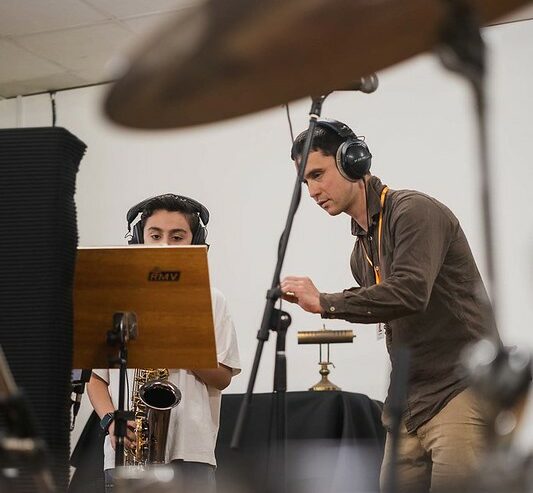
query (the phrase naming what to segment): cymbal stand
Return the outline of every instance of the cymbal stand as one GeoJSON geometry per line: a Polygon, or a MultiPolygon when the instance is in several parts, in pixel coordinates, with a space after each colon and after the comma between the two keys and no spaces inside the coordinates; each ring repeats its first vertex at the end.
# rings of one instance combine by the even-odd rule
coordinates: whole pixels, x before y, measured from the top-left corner
{"type": "Polygon", "coordinates": [[[280,471],[278,471],[279,489],[282,493],[286,490],[285,460],[286,436],[285,392],[286,388],[286,363],[284,342],[286,330],[290,324],[290,317],[288,313],[275,309],[275,304],[282,294],[279,287],[281,271],[295,214],[298,208],[301,197],[301,190],[308,158],[317,121],[320,117],[322,105],[329,93],[312,99],[307,137],[303,149],[301,161],[293,192],[285,227],[279,241],[277,261],[270,289],[266,292],[266,301],[261,326],[257,335],[258,342],[247,389],[240,407],[230,446],[235,450],[239,447],[244,426],[250,405],[258,369],[264,344],[268,340],[270,331],[276,331],[279,339],[276,346],[275,391],[276,403],[277,441],[278,459],[281,458],[280,471]],[[277,328],[284,327],[281,333],[277,328]]]}
{"type": "Polygon", "coordinates": [[[486,109],[486,90],[485,86],[486,74],[486,54],[485,45],[480,32],[480,25],[471,6],[464,0],[442,0],[449,8],[449,15],[443,28],[438,53],[444,67],[461,75],[470,83],[474,96],[478,130],[479,155],[480,187],[481,204],[484,236],[484,246],[486,255],[487,289],[496,321],[497,321],[497,284],[494,254],[494,246],[492,223],[492,205],[490,197],[493,190],[491,171],[489,160],[486,109]]]}
{"type": "Polygon", "coordinates": [[[390,448],[391,452],[387,470],[385,472],[385,482],[384,493],[396,493],[398,489],[397,464],[400,436],[400,430],[403,416],[406,406],[406,399],[407,395],[410,353],[409,349],[405,346],[399,346],[395,351],[393,355],[393,359],[395,363],[391,376],[391,388],[389,397],[390,431],[390,436],[391,442],[390,448]]]}
{"type": "Polygon", "coordinates": [[[5,471],[17,471],[13,477],[17,477],[20,467],[30,467],[37,493],[52,493],[56,491],[55,481],[49,468],[48,450],[44,441],[38,437],[33,416],[25,396],[18,388],[14,380],[1,347],[0,348],[0,408],[5,416],[9,434],[0,434],[0,456],[1,460],[0,467],[0,490],[4,491],[2,487],[4,481],[9,485],[9,479],[5,471]]]}
{"type": "Polygon", "coordinates": [[[128,419],[133,419],[133,413],[125,410],[124,396],[125,392],[125,383],[127,376],[127,343],[137,338],[137,321],[135,313],[131,312],[118,312],[113,314],[113,329],[108,331],[107,336],[107,344],[113,347],[119,345],[119,353],[118,358],[110,358],[110,365],[112,368],[118,364],[120,370],[119,383],[119,404],[114,416],[116,442],[115,455],[115,467],[124,466],[124,444],[127,433],[127,423],[128,419]]]}

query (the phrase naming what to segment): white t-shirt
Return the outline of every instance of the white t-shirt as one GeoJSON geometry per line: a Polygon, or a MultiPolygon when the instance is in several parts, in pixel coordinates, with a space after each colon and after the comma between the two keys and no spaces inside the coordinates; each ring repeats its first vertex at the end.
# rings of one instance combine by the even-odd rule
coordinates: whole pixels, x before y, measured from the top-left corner
{"type": "MultiPolygon", "coordinates": [[[[213,387],[209,387],[188,370],[170,370],[169,380],[177,386],[182,395],[181,402],[171,410],[166,449],[166,457],[168,461],[179,459],[216,465],[214,452],[219,425],[221,391],[213,387]]],[[[214,288],[211,291],[218,362],[232,369],[233,375],[240,373],[240,361],[235,329],[226,301],[221,292],[214,288]]],[[[108,383],[110,393],[114,406],[118,408],[119,369],[92,370],[98,376],[108,383]]],[[[115,460],[115,452],[111,445],[109,435],[104,441],[104,469],[114,468],[115,460]]],[[[134,369],[129,369],[128,377],[130,392],[133,383],[134,369]]],[[[127,403],[132,399],[128,396],[127,403]]]]}

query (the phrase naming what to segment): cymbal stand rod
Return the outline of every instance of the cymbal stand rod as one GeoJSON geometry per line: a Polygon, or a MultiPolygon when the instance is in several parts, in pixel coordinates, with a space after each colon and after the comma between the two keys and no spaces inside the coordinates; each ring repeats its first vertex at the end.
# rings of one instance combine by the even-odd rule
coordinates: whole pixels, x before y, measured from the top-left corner
{"type": "Polygon", "coordinates": [[[485,83],[486,68],[485,45],[480,32],[479,23],[471,7],[463,0],[444,0],[450,10],[450,14],[442,32],[442,43],[439,48],[438,53],[445,68],[460,74],[470,83],[474,95],[478,130],[480,186],[480,192],[484,239],[485,258],[487,277],[487,289],[496,321],[498,320],[497,277],[494,254],[493,215],[491,196],[493,192],[491,169],[489,160],[488,145],[488,135],[486,109],[486,90],[485,83]]]}

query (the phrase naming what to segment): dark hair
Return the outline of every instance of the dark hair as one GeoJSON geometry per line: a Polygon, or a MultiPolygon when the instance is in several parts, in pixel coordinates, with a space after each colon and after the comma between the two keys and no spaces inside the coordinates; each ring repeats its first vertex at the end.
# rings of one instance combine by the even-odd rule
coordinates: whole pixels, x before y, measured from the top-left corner
{"type": "Polygon", "coordinates": [[[198,212],[188,201],[180,199],[174,195],[169,194],[155,197],[147,202],[142,210],[141,219],[140,218],[141,231],[144,231],[145,224],[148,218],[154,214],[157,210],[165,210],[171,212],[180,212],[185,216],[194,238],[200,225],[200,221],[198,212]]]}
{"type": "MultiPolygon", "coordinates": [[[[335,157],[339,146],[347,139],[340,136],[330,128],[318,126],[315,129],[311,146],[311,151],[321,151],[324,155],[335,157]]],[[[295,160],[302,154],[305,141],[307,137],[308,130],[305,130],[296,137],[291,150],[291,159],[295,160]]]]}

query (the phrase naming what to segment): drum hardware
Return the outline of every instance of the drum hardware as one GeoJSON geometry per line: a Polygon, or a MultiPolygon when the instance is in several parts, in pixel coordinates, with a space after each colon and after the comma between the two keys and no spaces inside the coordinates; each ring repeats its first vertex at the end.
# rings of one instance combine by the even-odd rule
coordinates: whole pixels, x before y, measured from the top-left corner
{"type": "Polygon", "coordinates": [[[513,445],[513,437],[522,420],[525,407],[531,385],[533,357],[529,351],[515,347],[508,348],[502,347],[491,341],[484,339],[466,348],[461,355],[461,370],[471,387],[483,400],[488,417],[488,432],[489,446],[478,470],[462,490],[466,493],[498,493],[503,491],[510,493],[531,493],[533,484],[533,456],[525,454],[513,445]]]}
{"type": "MultiPolygon", "coordinates": [[[[169,128],[203,124],[259,111],[311,95],[322,94],[335,88],[349,87],[353,81],[431,49],[441,41],[441,28],[447,16],[448,0],[382,0],[378,2],[363,0],[209,0],[173,17],[120,63],[121,70],[106,97],[105,110],[108,117],[119,124],[137,128],[169,128]]],[[[527,0],[464,0],[484,25],[526,4],[527,0]]]]}
{"type": "Polygon", "coordinates": [[[330,373],[329,366],[336,367],[330,359],[330,343],[352,343],[356,336],[352,330],[327,330],[324,324],[322,330],[316,331],[298,331],[298,344],[319,344],[319,363],[320,368],[319,373],[322,379],[308,390],[312,391],[338,391],[342,389],[327,378],[330,373]],[[323,359],[323,346],[326,345],[326,360],[323,359]]]}
{"type": "Polygon", "coordinates": [[[0,348],[0,409],[3,419],[7,425],[7,432],[0,433],[0,491],[7,491],[11,486],[11,479],[17,479],[22,468],[28,468],[33,478],[36,493],[52,493],[57,491],[54,479],[49,466],[49,451],[44,441],[38,436],[33,416],[27,400],[16,384],[1,347],[0,348]]]}
{"type": "Polygon", "coordinates": [[[506,447],[510,445],[512,437],[522,418],[532,377],[532,357],[529,352],[516,347],[508,348],[498,347],[494,342],[484,339],[466,348],[462,355],[462,370],[472,388],[481,396],[488,406],[490,424],[489,437],[494,447],[506,447]]]}
{"type": "Polygon", "coordinates": [[[173,493],[187,490],[180,477],[171,465],[148,465],[142,468],[136,467],[121,467],[116,469],[113,480],[115,493],[130,493],[134,492],[139,493],[173,493]]]}

